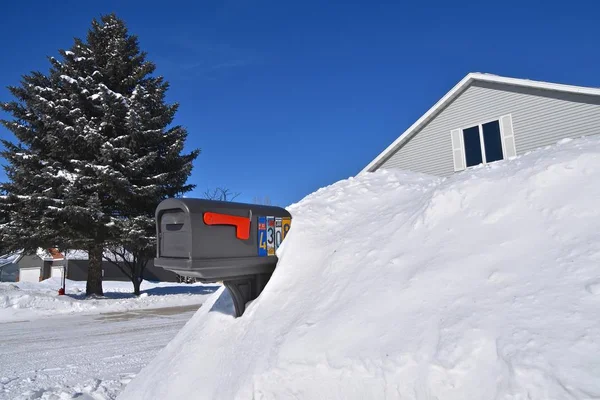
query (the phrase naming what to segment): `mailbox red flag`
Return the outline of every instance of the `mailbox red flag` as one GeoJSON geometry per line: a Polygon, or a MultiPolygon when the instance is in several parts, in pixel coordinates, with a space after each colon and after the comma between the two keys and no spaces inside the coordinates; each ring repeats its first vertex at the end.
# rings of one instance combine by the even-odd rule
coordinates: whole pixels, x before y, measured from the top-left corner
{"type": "Polygon", "coordinates": [[[205,212],[203,217],[204,221],[207,225],[230,225],[236,227],[236,237],[241,240],[248,240],[250,236],[250,229],[251,219],[246,217],[236,216],[225,214],[215,213],[209,212],[205,212]]]}

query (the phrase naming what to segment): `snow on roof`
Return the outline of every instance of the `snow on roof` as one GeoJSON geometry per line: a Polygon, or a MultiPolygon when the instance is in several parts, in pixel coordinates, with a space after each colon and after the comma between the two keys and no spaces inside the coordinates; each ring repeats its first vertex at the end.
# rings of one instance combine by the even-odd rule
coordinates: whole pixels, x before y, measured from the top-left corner
{"type": "Polygon", "coordinates": [[[50,252],[49,249],[38,248],[36,251],[36,255],[40,258],[45,261],[52,261],[55,259],[54,258],[50,252]]]}
{"type": "MultiPolygon", "coordinates": [[[[88,260],[88,252],[85,250],[70,250],[65,252],[67,260],[88,260]]],[[[132,260],[132,256],[129,252],[125,252],[125,256],[124,258],[117,255],[113,254],[110,250],[106,249],[103,254],[103,259],[106,260],[114,261],[118,262],[126,260],[128,261],[132,260]]]]}
{"type": "Polygon", "coordinates": [[[88,255],[87,251],[83,250],[69,250],[65,252],[66,258],[70,260],[86,260],[88,259],[88,255]]]}
{"type": "Polygon", "coordinates": [[[385,159],[400,147],[419,131],[422,127],[436,116],[443,108],[457,97],[468,87],[475,81],[490,82],[530,88],[595,96],[600,96],[600,88],[577,86],[524,79],[507,77],[486,73],[474,72],[468,74],[420,118],[406,130],[391,144],[365,167],[365,168],[358,173],[372,172],[383,163],[385,159]]]}
{"type": "Polygon", "coordinates": [[[22,255],[20,252],[15,252],[15,253],[4,255],[0,257],[0,267],[4,266],[5,265],[18,262],[18,261],[22,255]]]}
{"type": "MultiPolygon", "coordinates": [[[[55,248],[49,249],[38,248],[36,251],[37,256],[44,261],[57,261],[66,259],[69,260],[88,260],[88,252],[85,250],[78,249],[62,251],[62,252],[55,248]]],[[[103,254],[103,259],[118,262],[126,260],[131,262],[132,256],[129,252],[125,251],[125,257],[121,257],[112,253],[109,249],[106,249],[103,254]]],[[[14,257],[21,256],[23,252],[17,252],[14,257]]],[[[10,256],[4,256],[0,258],[0,266],[2,263],[2,259],[10,256]]]]}

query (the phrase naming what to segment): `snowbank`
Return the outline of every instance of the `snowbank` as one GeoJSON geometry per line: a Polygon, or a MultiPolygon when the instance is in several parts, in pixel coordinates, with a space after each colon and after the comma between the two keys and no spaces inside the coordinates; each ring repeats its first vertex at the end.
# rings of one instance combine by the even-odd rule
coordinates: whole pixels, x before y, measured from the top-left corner
{"type": "Polygon", "coordinates": [[[379,172],[340,182],[320,190],[289,208],[294,218],[291,230],[279,252],[280,262],[267,288],[239,319],[234,319],[228,293],[222,289],[213,295],[166,348],[126,387],[119,399],[391,399],[586,399],[600,397],[600,138],[569,141],[508,161],[477,168],[443,179],[402,172],[379,172]]]}
{"type": "MultiPolygon", "coordinates": [[[[97,379],[89,379],[79,384],[72,387],[62,387],[58,386],[53,388],[47,389],[29,390],[15,397],[12,397],[11,400],[61,400],[65,399],[100,400],[107,400],[116,398],[121,388],[131,380],[131,378],[125,378],[119,381],[111,380],[104,381],[97,379]]],[[[0,391],[2,388],[3,378],[0,378],[0,391]]],[[[0,399],[2,395],[0,392],[0,399]]]]}
{"type": "Polygon", "coordinates": [[[141,286],[142,294],[137,298],[133,293],[133,285],[129,282],[103,281],[104,298],[85,298],[86,281],[66,281],[66,295],[58,297],[57,292],[61,285],[59,278],[51,278],[38,283],[25,282],[9,283],[0,282],[0,322],[36,318],[61,314],[111,312],[115,312],[139,309],[182,306],[203,303],[206,297],[215,291],[220,285],[188,284],[144,281],[141,286]]]}

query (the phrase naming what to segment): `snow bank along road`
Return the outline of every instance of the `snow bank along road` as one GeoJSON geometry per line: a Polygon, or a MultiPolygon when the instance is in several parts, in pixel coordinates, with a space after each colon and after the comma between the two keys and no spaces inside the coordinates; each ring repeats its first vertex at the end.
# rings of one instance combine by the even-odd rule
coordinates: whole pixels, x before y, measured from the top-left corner
{"type": "Polygon", "coordinates": [[[131,283],[127,282],[107,281],[103,283],[104,291],[104,297],[99,299],[85,298],[85,281],[66,281],[66,296],[58,296],[57,291],[61,284],[59,278],[52,278],[39,282],[0,283],[0,322],[20,320],[28,320],[51,316],[108,312],[122,312],[130,310],[184,306],[203,303],[204,299],[219,287],[215,284],[184,284],[165,282],[152,282],[144,281],[141,286],[142,293],[140,297],[133,296],[131,283]]]}
{"type": "Polygon", "coordinates": [[[114,399],[126,383],[167,344],[200,306],[192,305],[145,310],[138,310],[91,315],[59,316],[28,321],[0,323],[0,399],[23,400],[38,399],[47,400],[76,398],[81,400],[92,399],[114,399]]]}

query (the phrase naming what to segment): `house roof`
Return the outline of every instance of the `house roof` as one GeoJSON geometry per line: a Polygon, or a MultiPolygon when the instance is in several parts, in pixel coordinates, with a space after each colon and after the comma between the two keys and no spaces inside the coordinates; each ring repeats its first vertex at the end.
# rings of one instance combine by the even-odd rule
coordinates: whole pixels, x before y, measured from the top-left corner
{"type": "MultiPolygon", "coordinates": [[[[124,257],[112,253],[109,249],[105,249],[103,253],[103,260],[113,261],[117,262],[128,261],[132,261],[133,257],[131,253],[124,251],[123,252],[124,257]]],[[[84,250],[70,250],[65,252],[68,260],[88,260],[88,252],[84,250]]]]}
{"type": "Polygon", "coordinates": [[[6,265],[10,264],[17,263],[22,256],[20,253],[11,253],[13,254],[8,254],[0,256],[0,268],[5,266],[6,265]]]}
{"type": "Polygon", "coordinates": [[[56,250],[54,249],[50,249],[38,248],[36,251],[36,255],[41,259],[44,261],[51,261],[55,260],[55,258],[51,250],[56,250]]]}
{"type": "Polygon", "coordinates": [[[48,249],[48,254],[49,252],[51,256],[54,261],[58,260],[62,260],[64,259],[64,255],[57,249],[55,248],[52,248],[48,249]]]}
{"type": "Polygon", "coordinates": [[[490,82],[522,87],[532,88],[552,91],[572,93],[596,96],[600,96],[600,88],[586,87],[554,83],[506,77],[484,73],[469,73],[435,104],[420,118],[404,132],[391,144],[365,167],[358,175],[368,172],[372,172],[382,164],[385,160],[405,143],[426,124],[475,81],[490,82]]]}
{"type": "MultiPolygon", "coordinates": [[[[69,250],[61,252],[55,248],[46,249],[38,248],[35,255],[44,261],[61,261],[65,260],[65,255],[67,260],[88,260],[88,251],[75,249],[76,250],[69,250]]],[[[130,261],[134,258],[131,253],[124,251],[124,257],[113,254],[110,250],[106,249],[103,253],[103,260],[107,260],[119,262],[126,261],[130,261]]],[[[17,251],[17,252],[4,256],[0,256],[0,265],[3,265],[3,260],[12,260],[4,263],[14,262],[23,256],[23,251],[17,251]]]]}

